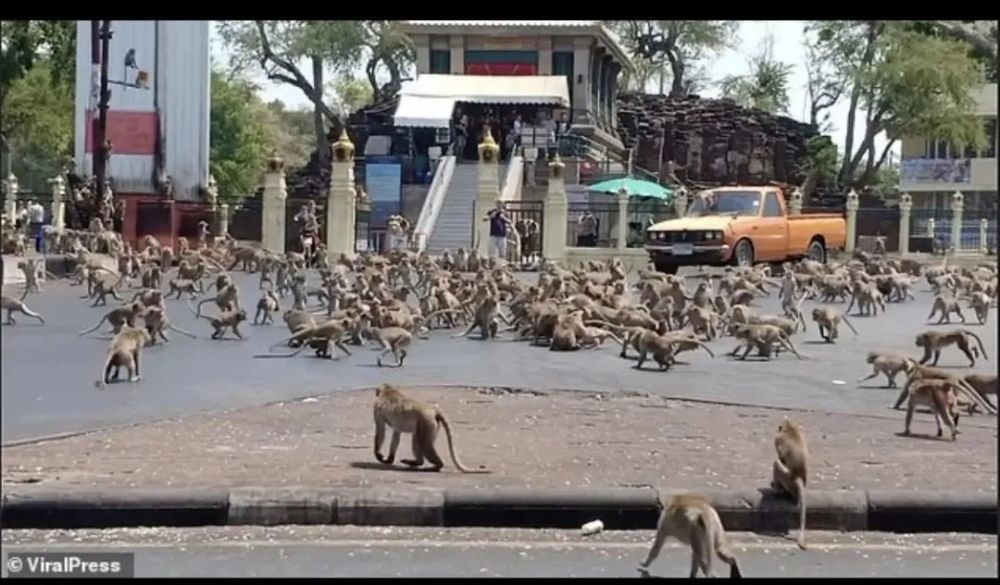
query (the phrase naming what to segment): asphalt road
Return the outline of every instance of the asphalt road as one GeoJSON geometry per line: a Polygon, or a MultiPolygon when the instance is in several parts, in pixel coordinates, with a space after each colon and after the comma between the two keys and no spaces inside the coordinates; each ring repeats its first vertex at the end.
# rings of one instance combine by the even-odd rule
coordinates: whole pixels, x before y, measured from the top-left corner
{"type": "MultiPolygon", "coordinates": [[[[610,532],[585,538],[572,531],[294,526],[265,528],[133,529],[70,531],[3,531],[4,578],[11,556],[31,552],[134,552],[135,576],[151,577],[641,577],[636,564],[645,557],[653,537],[650,531],[610,532]]],[[[995,536],[940,534],[906,535],[810,532],[810,549],[802,552],[787,538],[734,533],[729,536],[745,577],[997,577],[997,540],[995,536]]],[[[691,553],[672,539],[648,572],[650,577],[686,577],[691,553]]],[[[726,576],[728,567],[716,559],[713,569],[717,576],[726,576]]]]}
{"type": "MultiPolygon", "coordinates": [[[[690,363],[665,372],[633,370],[632,362],[621,360],[613,344],[599,350],[582,352],[552,352],[523,343],[450,339],[451,332],[435,331],[429,340],[415,343],[403,368],[377,368],[374,351],[360,348],[338,361],[319,360],[304,353],[294,359],[252,359],[288,333],[280,317],[273,326],[243,328],[250,340],[209,340],[210,324],[195,319],[183,301],[168,300],[168,313],[176,325],[200,336],[193,340],[173,332],[170,346],[150,348],[143,355],[143,382],[115,384],[104,390],[94,388],[108,343],[91,335],[82,339],[75,334],[92,326],[109,309],[88,307],[80,288],[52,282],[41,295],[29,296],[28,305],[46,317],[45,326],[21,315],[16,326],[2,327],[2,442],[157,420],[200,411],[242,407],[336,391],[369,387],[382,382],[418,385],[500,386],[542,389],[635,390],[673,397],[844,413],[884,411],[895,398],[895,392],[877,388],[881,381],[860,389],[853,381],[868,373],[863,354],[876,348],[917,354],[912,337],[923,328],[932,297],[919,283],[915,301],[891,305],[886,316],[852,319],[860,335],[841,331],[842,341],[833,346],[819,342],[815,325],[794,340],[807,359],[802,362],[784,353],[776,362],[735,362],[722,355],[735,345],[731,338],[711,342],[716,359],[699,350],[681,357],[690,363]]],[[[996,371],[996,310],[985,326],[969,326],[982,336],[991,361],[977,363],[977,371],[996,371]]],[[[237,275],[244,305],[252,309],[257,301],[256,276],[237,275]]],[[[957,351],[947,350],[940,365],[962,367],[968,363],[957,351]]],[[[761,301],[764,312],[778,313],[777,299],[773,295],[761,301]]]]}

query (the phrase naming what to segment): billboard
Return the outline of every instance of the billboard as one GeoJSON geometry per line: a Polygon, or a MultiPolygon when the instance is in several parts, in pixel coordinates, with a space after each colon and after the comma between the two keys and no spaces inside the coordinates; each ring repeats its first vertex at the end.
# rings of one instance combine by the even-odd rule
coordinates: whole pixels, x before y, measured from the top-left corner
{"type": "Polygon", "coordinates": [[[971,183],[971,159],[909,159],[901,161],[900,174],[900,182],[915,184],[925,183],[966,184],[971,183]]]}

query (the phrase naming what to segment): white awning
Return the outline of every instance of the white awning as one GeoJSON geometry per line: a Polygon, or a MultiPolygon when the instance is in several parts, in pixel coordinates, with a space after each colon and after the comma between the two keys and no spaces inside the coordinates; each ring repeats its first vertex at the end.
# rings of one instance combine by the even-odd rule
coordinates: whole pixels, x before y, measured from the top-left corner
{"type": "Polygon", "coordinates": [[[446,97],[431,97],[402,94],[400,98],[394,117],[394,125],[400,127],[414,127],[449,128],[450,123],[456,100],[446,97]]]}
{"type": "Polygon", "coordinates": [[[564,107],[570,106],[567,82],[565,76],[484,76],[460,75],[423,74],[416,80],[403,83],[400,94],[400,100],[394,118],[394,125],[406,127],[448,127],[455,102],[466,102],[490,104],[549,104],[564,107]]]}

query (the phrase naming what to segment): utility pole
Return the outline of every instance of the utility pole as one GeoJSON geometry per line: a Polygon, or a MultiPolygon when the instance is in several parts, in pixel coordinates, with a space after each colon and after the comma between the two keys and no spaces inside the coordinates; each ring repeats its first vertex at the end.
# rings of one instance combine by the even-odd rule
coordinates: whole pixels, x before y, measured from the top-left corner
{"type": "Polygon", "coordinates": [[[105,180],[107,171],[107,164],[110,154],[106,131],[107,127],[107,116],[111,94],[108,86],[109,44],[112,34],[110,20],[103,20],[99,34],[100,42],[100,82],[99,117],[98,128],[95,142],[96,150],[94,154],[94,174],[96,181],[95,206],[95,217],[103,217],[103,200],[105,180]]]}

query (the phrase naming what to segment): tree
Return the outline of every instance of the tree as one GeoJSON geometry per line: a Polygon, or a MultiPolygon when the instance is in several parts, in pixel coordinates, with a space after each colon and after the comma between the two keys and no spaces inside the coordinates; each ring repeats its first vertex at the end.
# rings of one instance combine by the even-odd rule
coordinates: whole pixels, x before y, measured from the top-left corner
{"type": "Polygon", "coordinates": [[[371,101],[378,103],[397,94],[404,79],[404,71],[409,69],[416,59],[415,50],[409,38],[400,29],[398,21],[368,20],[362,22],[366,47],[368,56],[365,66],[365,73],[371,89],[371,101]],[[377,80],[377,73],[381,70],[385,70],[389,76],[388,82],[380,87],[377,80]]]}
{"type": "Polygon", "coordinates": [[[223,21],[219,27],[220,36],[231,50],[231,65],[234,71],[245,71],[254,65],[258,66],[269,80],[291,85],[301,90],[313,105],[313,123],[318,154],[321,163],[329,161],[330,152],[325,123],[329,123],[336,130],[343,126],[340,116],[324,102],[324,73],[328,69],[338,72],[347,72],[360,61],[365,40],[365,33],[358,21],[299,21],[295,20],[257,21],[223,21]],[[305,60],[309,65],[311,76],[306,77],[299,65],[305,60]]]}
{"type": "Polygon", "coordinates": [[[824,46],[808,35],[808,26],[804,32],[805,39],[803,43],[806,53],[805,69],[807,76],[807,91],[809,102],[809,123],[820,132],[827,132],[833,130],[831,119],[830,109],[839,102],[846,86],[846,80],[834,66],[831,61],[835,56],[824,50],[824,46]]]}
{"type": "Polygon", "coordinates": [[[769,34],[761,43],[758,53],[749,60],[749,73],[742,75],[729,75],[720,82],[722,95],[735,100],[740,105],[757,108],[771,113],[786,112],[789,104],[788,91],[788,83],[793,67],[775,59],[773,53],[774,38],[769,34]]]}
{"type": "Polygon", "coordinates": [[[345,117],[361,108],[374,102],[373,93],[373,89],[368,80],[362,80],[344,76],[339,78],[333,85],[333,92],[337,99],[335,103],[345,117]]]}
{"type": "MultiPolygon", "coordinates": [[[[74,21],[29,21],[0,21],[0,113],[0,143],[8,157],[15,117],[8,107],[7,100],[18,82],[31,72],[34,67],[41,64],[47,65],[48,78],[53,90],[73,79],[74,69],[76,30],[74,21]]],[[[37,83],[32,86],[37,90],[37,83]]]]}
{"type": "Polygon", "coordinates": [[[3,131],[12,169],[25,185],[44,185],[45,180],[62,173],[67,157],[71,156],[73,135],[73,85],[66,80],[53,84],[52,66],[47,62],[37,63],[7,89],[6,102],[2,117],[3,131]]]}
{"type": "Polygon", "coordinates": [[[849,97],[843,157],[838,172],[840,185],[864,186],[872,182],[895,142],[904,135],[931,136],[947,140],[956,145],[981,145],[984,139],[983,130],[973,111],[974,102],[970,92],[980,79],[979,65],[969,55],[969,44],[944,37],[932,37],[913,29],[911,21],[821,21],[810,24],[809,31],[817,33],[820,60],[843,79],[844,91],[849,97]],[[865,116],[866,128],[859,142],[855,145],[855,123],[860,112],[865,116]],[[888,140],[881,153],[876,153],[875,138],[884,132],[888,140]]]}
{"type": "Polygon", "coordinates": [[[274,147],[288,168],[298,168],[305,165],[308,161],[311,153],[315,148],[315,138],[312,126],[312,113],[308,110],[295,109],[291,110],[286,109],[284,103],[278,99],[266,104],[266,115],[262,116],[262,121],[267,131],[274,141],[274,147]]]}
{"type": "Polygon", "coordinates": [[[275,138],[268,130],[263,120],[269,112],[248,82],[237,77],[229,77],[217,71],[211,71],[210,148],[211,171],[217,182],[220,196],[223,200],[234,200],[255,191],[260,183],[264,168],[264,163],[275,142],[275,138]]]}
{"type": "Polygon", "coordinates": [[[654,63],[667,62],[671,76],[670,97],[685,97],[691,88],[686,85],[689,70],[700,60],[711,54],[716,53],[734,44],[739,22],[718,20],[706,21],[688,20],[666,21],[639,20],[635,21],[609,21],[610,26],[620,35],[634,57],[642,57],[654,63]]]}

